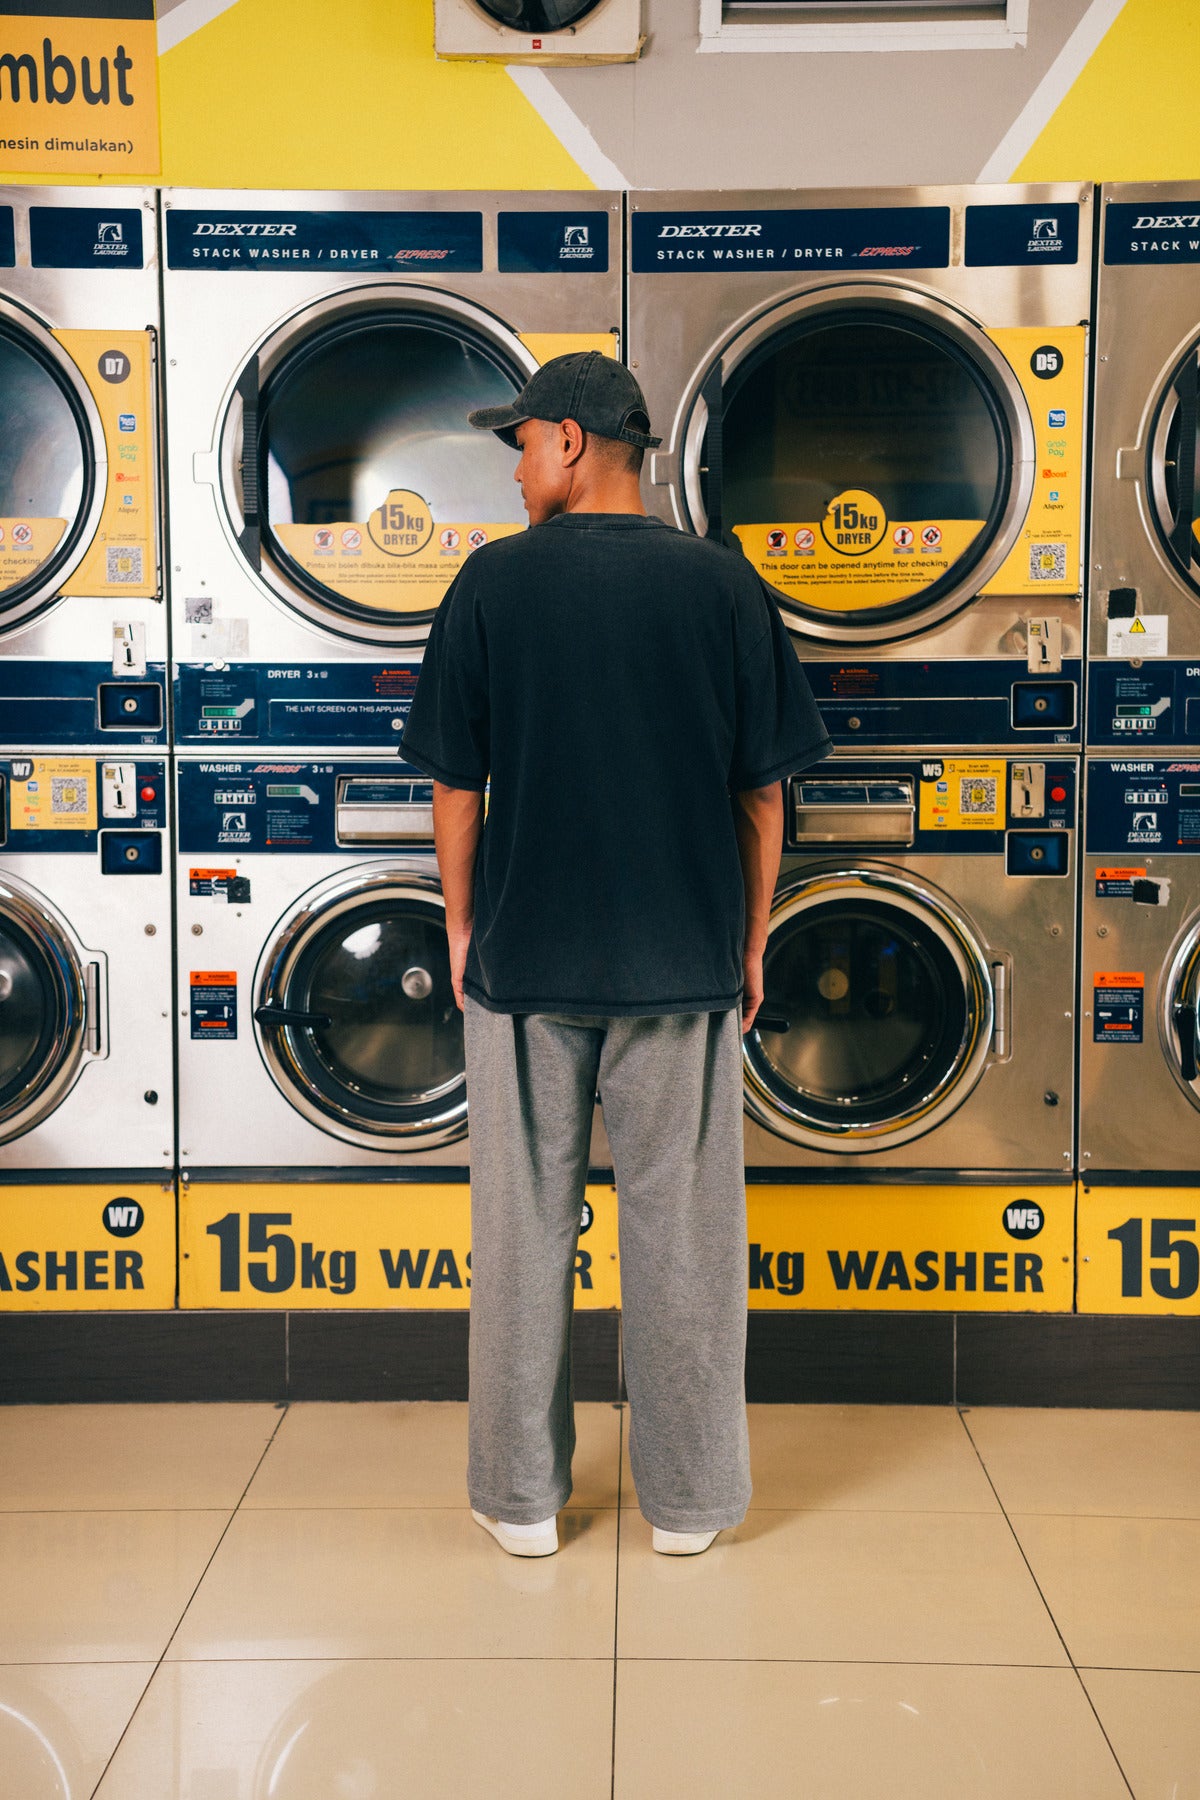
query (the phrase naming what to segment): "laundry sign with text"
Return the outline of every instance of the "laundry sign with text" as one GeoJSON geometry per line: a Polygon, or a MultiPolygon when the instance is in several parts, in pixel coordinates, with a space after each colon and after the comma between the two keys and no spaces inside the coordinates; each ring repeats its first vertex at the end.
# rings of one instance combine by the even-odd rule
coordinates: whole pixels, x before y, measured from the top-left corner
{"type": "Polygon", "coordinates": [[[153,175],[159,171],[158,64],[154,0],[64,0],[38,8],[37,0],[0,0],[0,167],[8,173],[56,171],[122,177],[153,175]]]}

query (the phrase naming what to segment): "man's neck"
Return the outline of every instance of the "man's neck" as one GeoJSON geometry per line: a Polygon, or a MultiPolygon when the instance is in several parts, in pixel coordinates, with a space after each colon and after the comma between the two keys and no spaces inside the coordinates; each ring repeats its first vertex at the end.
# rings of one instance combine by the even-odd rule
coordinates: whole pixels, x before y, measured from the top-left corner
{"type": "Polygon", "coordinates": [[[636,476],[612,475],[588,481],[572,491],[563,510],[568,513],[619,514],[645,515],[646,509],[642,499],[639,480],[636,476]]]}

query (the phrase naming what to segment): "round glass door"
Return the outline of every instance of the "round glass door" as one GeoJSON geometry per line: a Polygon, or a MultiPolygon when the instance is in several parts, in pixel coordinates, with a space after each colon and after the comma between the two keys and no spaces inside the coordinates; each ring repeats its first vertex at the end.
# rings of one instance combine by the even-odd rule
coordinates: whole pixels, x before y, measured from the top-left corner
{"type": "Polygon", "coordinates": [[[1169,966],[1161,991],[1160,1034],[1169,1065],[1177,1081],[1193,1105],[1200,1109],[1200,925],[1193,922],[1188,928],[1169,966]]]}
{"type": "Polygon", "coordinates": [[[455,1140],[467,1130],[463,1020],[453,997],[442,899],[435,880],[395,871],[341,879],[307,902],[268,954],[255,1014],[267,1066],[289,1102],[314,1123],[346,1141],[374,1148],[420,1149],[455,1140]]]}
{"type": "Polygon", "coordinates": [[[852,289],[835,305],[828,296],[757,323],[709,374],[692,414],[684,486],[693,527],[739,548],[775,589],[794,629],[825,640],[851,642],[902,637],[952,613],[978,593],[1006,556],[1025,516],[1032,482],[1032,438],[1027,405],[1014,375],[990,341],[940,303],[882,300],[878,289],[852,289]]]}
{"type": "Polygon", "coordinates": [[[56,595],[58,587],[78,559],[96,498],[96,467],[93,449],[100,426],[82,382],[75,383],[47,333],[0,315],[0,631],[21,624],[56,595]]]}
{"type": "Polygon", "coordinates": [[[31,896],[20,892],[7,880],[0,885],[0,1142],[7,1142],[29,1130],[51,1112],[71,1086],[83,1058],[86,1033],[87,990],[81,962],[55,922],[31,896]]]}
{"type": "Polygon", "coordinates": [[[1197,446],[1198,412],[1200,405],[1200,345],[1193,344],[1174,369],[1159,401],[1150,438],[1148,480],[1152,516],[1163,548],[1173,568],[1195,590],[1200,592],[1200,494],[1198,490],[1197,446]]]}
{"type": "Polygon", "coordinates": [[[600,0],[478,0],[481,9],[498,24],[526,33],[551,32],[573,27],[597,9],[600,0]]]}
{"type": "Polygon", "coordinates": [[[776,900],[764,962],[765,998],[760,1018],[743,1043],[747,1106],[760,1123],[795,1142],[827,1151],[876,1150],[902,1144],[932,1128],[963,1102],[983,1069],[992,1036],[993,998],[989,966],[964,924],[938,903],[897,880],[862,870],[808,878],[784,890],[776,900]]]}
{"type": "Polygon", "coordinates": [[[467,307],[458,314],[376,300],[374,305],[320,314],[289,330],[287,347],[243,376],[235,493],[242,520],[238,543],[280,597],[323,628],[367,642],[419,642],[451,580],[475,547],[527,525],[511,449],[466,422],[470,410],[509,403],[533,370],[467,307]]]}

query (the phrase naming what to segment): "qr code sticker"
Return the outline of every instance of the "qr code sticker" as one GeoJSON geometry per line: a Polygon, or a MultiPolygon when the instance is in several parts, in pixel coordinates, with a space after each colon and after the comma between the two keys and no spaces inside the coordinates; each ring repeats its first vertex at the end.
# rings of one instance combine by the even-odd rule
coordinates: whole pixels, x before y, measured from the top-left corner
{"type": "Polygon", "coordinates": [[[1033,542],[1030,546],[1029,575],[1032,581],[1050,581],[1066,579],[1067,571],[1067,547],[1065,543],[1033,542]]]}
{"type": "Polygon", "coordinates": [[[964,815],[995,814],[997,801],[997,785],[995,777],[960,777],[959,812],[964,815]]]}
{"type": "Polygon", "coordinates": [[[106,582],[113,585],[140,584],[143,579],[143,551],[141,546],[107,546],[106,551],[106,582]]]}
{"type": "Polygon", "coordinates": [[[51,776],[51,812],[58,816],[86,814],[88,810],[88,789],[86,781],[80,778],[61,776],[51,776]]]}

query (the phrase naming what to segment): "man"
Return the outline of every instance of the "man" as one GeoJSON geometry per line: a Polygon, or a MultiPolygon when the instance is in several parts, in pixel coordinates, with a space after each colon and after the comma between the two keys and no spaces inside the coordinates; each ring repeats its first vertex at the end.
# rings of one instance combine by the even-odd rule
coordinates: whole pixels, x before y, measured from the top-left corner
{"type": "Polygon", "coordinates": [[[635,1484],[657,1551],[694,1554],[743,1517],[750,1495],[744,1390],[746,1242],[740,1042],[762,999],[762,959],[782,840],[782,777],[824,755],[829,743],[773,600],[741,556],[647,518],[638,487],[643,448],[657,446],[635,378],[615,361],[592,351],[555,358],[535,374],[512,405],[469,415],[521,452],[515,473],[533,529],[478,549],[460,571],[434,622],[403,743],[406,757],[434,777],[434,823],[456,999],[465,1012],[472,1182],[472,1275],[468,1489],[474,1517],[513,1555],[546,1555],[557,1549],[556,1514],[569,1497],[574,1432],[569,1354],[574,1271],[595,1094],[601,1098],[618,1190],[624,1357],[635,1484]]]}

